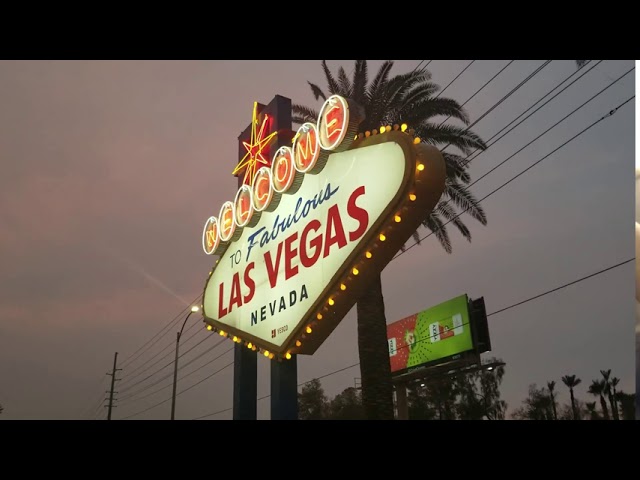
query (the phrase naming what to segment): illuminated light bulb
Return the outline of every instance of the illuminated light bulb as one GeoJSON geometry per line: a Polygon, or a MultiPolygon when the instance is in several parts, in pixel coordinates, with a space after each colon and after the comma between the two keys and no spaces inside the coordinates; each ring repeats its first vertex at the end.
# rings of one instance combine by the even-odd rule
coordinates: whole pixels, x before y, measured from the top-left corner
{"type": "Polygon", "coordinates": [[[291,359],[291,355],[288,351],[285,356],[286,359],[289,360],[291,359]]]}
{"type": "Polygon", "coordinates": [[[384,241],[386,240],[386,236],[384,234],[380,234],[379,237],[380,241],[384,241]]]}
{"type": "Polygon", "coordinates": [[[252,346],[251,350],[254,351],[258,350],[256,349],[258,348],[254,345],[255,346],[252,346]]]}
{"type": "Polygon", "coordinates": [[[423,171],[424,169],[424,165],[421,163],[420,162],[417,166],[417,170],[419,171],[423,171]]]}
{"type": "Polygon", "coordinates": [[[214,328],[210,325],[207,325],[206,327],[208,331],[210,331],[214,328]]]}
{"type": "Polygon", "coordinates": [[[264,353],[263,353],[265,357],[269,357],[270,353],[266,350],[265,349],[264,353]]]}
{"type": "Polygon", "coordinates": [[[413,143],[415,144],[419,144],[421,140],[419,137],[415,137],[413,143]]]}
{"type": "Polygon", "coordinates": [[[247,345],[247,348],[252,349],[253,347],[253,345],[250,341],[247,345]]]}
{"type": "Polygon", "coordinates": [[[357,276],[359,274],[359,270],[358,269],[354,267],[352,270],[353,275],[357,276]]]}
{"type": "Polygon", "coordinates": [[[345,288],[347,288],[345,284],[341,284],[340,287],[340,289],[343,291],[347,289],[345,288]]]}
{"type": "Polygon", "coordinates": [[[386,127],[385,126],[381,126],[380,128],[380,132],[381,134],[385,133],[386,129],[386,127]]]}
{"type": "Polygon", "coordinates": [[[297,340],[295,344],[298,348],[299,347],[302,345],[302,342],[299,340],[297,340]]]}
{"type": "Polygon", "coordinates": [[[318,313],[317,315],[317,319],[320,320],[322,320],[323,317],[321,313],[318,313]]]}
{"type": "Polygon", "coordinates": [[[396,223],[400,223],[401,221],[401,217],[399,215],[395,215],[394,219],[396,223]]]}
{"type": "Polygon", "coordinates": [[[389,132],[390,132],[392,127],[389,125],[387,126],[386,127],[386,131],[389,132]]]}
{"type": "Polygon", "coordinates": [[[371,132],[370,131],[366,131],[365,133],[365,137],[369,137],[371,134],[371,132]]]}
{"type": "Polygon", "coordinates": [[[401,131],[404,132],[406,131],[408,127],[407,124],[402,124],[401,127],[401,131]]]}
{"type": "Polygon", "coordinates": [[[374,129],[372,132],[373,135],[376,135],[378,133],[377,129],[374,129]]]}
{"type": "Polygon", "coordinates": [[[197,306],[192,306],[191,308],[191,312],[197,312],[199,309],[199,307],[197,306]]]}
{"type": "Polygon", "coordinates": [[[410,193],[409,198],[411,201],[415,201],[417,197],[416,196],[415,194],[411,194],[410,193]]]}
{"type": "Polygon", "coordinates": [[[275,355],[272,353],[271,352],[268,356],[269,359],[273,359],[275,355]]]}
{"type": "Polygon", "coordinates": [[[365,254],[366,258],[370,259],[371,257],[372,259],[372,253],[369,251],[368,250],[365,254]]]}
{"type": "Polygon", "coordinates": [[[210,277],[212,275],[212,271],[210,271],[209,274],[210,277]]]}
{"type": "Polygon", "coordinates": [[[329,305],[333,306],[335,303],[335,301],[331,298],[329,298],[328,303],[329,305]]]}
{"type": "Polygon", "coordinates": [[[222,330],[221,330],[218,332],[220,336],[225,336],[225,332],[222,330]]]}
{"type": "Polygon", "coordinates": [[[237,336],[234,336],[232,340],[234,341],[232,342],[237,342],[238,338],[237,336]]]}
{"type": "Polygon", "coordinates": [[[306,329],[306,333],[310,334],[311,332],[312,334],[312,330],[310,326],[307,326],[306,329]]]}

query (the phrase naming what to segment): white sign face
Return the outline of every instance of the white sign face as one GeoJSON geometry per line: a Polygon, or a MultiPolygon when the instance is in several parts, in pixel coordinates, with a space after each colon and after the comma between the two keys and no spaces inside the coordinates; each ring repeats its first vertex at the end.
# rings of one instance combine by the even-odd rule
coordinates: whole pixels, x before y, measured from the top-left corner
{"type": "Polygon", "coordinates": [[[322,294],[353,251],[392,201],[402,186],[406,163],[403,149],[396,142],[386,142],[330,155],[324,169],[317,175],[306,174],[298,191],[294,194],[283,194],[277,209],[272,212],[263,211],[257,224],[243,229],[239,239],[231,243],[224,253],[207,284],[204,297],[204,315],[279,348],[304,320],[308,320],[309,310],[322,294]]]}

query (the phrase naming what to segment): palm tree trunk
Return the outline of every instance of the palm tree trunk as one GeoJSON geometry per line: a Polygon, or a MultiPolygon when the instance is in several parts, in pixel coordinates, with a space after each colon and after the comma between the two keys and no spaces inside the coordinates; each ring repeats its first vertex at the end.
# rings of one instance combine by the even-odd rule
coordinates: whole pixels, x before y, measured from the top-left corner
{"type": "Polygon", "coordinates": [[[605,420],[610,420],[610,418],[607,406],[606,401],[603,395],[601,393],[600,398],[601,406],[603,411],[603,415],[605,420]]]}
{"type": "Polygon", "coordinates": [[[393,391],[388,350],[387,329],[384,307],[384,302],[380,275],[377,275],[357,301],[358,344],[361,372],[362,398],[363,405],[367,420],[394,420],[393,391]]]}
{"type": "Polygon", "coordinates": [[[575,403],[575,399],[574,395],[573,388],[570,388],[571,406],[572,406],[573,418],[574,420],[578,420],[578,416],[576,407],[575,403]]]}
{"type": "Polygon", "coordinates": [[[609,396],[609,400],[611,407],[612,415],[614,420],[619,420],[616,405],[614,398],[614,395],[610,393],[609,396]]]}
{"type": "Polygon", "coordinates": [[[553,413],[553,419],[556,420],[557,420],[557,413],[555,400],[552,394],[551,395],[551,401],[553,413]]]}

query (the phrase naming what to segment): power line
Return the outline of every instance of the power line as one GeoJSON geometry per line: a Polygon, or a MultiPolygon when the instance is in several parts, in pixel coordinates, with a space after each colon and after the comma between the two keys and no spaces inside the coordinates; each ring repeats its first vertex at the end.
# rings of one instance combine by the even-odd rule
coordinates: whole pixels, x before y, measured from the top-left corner
{"type": "MultiPolygon", "coordinates": [[[[460,107],[461,108],[463,107],[479,93],[498,76],[516,60],[511,60],[503,67],[490,79],[486,82],[463,103],[460,107]]],[[[441,126],[452,116],[450,115],[437,126],[441,126]]]]}
{"type": "MultiPolygon", "coordinates": [[[[212,377],[221,372],[235,363],[232,361],[223,367],[219,369],[203,379],[187,388],[179,392],[176,396],[178,396],[212,377]]],[[[173,398],[170,397],[156,404],[141,411],[123,418],[123,420],[128,419],[146,412],[163,404],[171,400],[173,398]]]]}
{"type": "MultiPolygon", "coordinates": [[[[588,126],[555,149],[507,181],[482,198],[477,201],[479,203],[485,200],[498,191],[506,186],[514,180],[522,175],[562,148],[575,139],[600,122],[616,113],[618,109],[633,99],[636,96],[634,95],[602,117],[588,126]]],[[[440,230],[453,221],[469,210],[471,208],[467,208],[446,222],[440,227],[421,238],[415,243],[408,247],[403,251],[398,253],[392,260],[397,258],[405,253],[433,234],[438,230],[440,230]]]]}
{"type": "MultiPolygon", "coordinates": [[[[123,392],[130,390],[134,386],[139,384],[143,382],[157,373],[161,371],[169,365],[172,365],[170,363],[160,368],[151,374],[143,380],[138,381],[132,385],[128,384],[134,379],[150,369],[175,352],[175,341],[168,346],[173,346],[174,348],[168,352],[146,368],[142,370],[135,375],[127,379],[120,387],[124,388],[123,392]]],[[[199,329],[184,342],[186,343],[201,332],[199,329]]],[[[191,349],[179,356],[181,357],[190,351],[191,349]]],[[[193,348],[201,343],[197,343],[193,348]]],[[[210,337],[206,335],[205,339],[210,337]]],[[[192,327],[196,325],[195,322],[192,327]]]]}
{"type": "MultiPolygon", "coordinates": [[[[599,60],[596,64],[585,70],[577,70],[572,73],[556,86],[514,119],[504,127],[487,140],[487,149],[483,150],[473,158],[469,158],[480,149],[477,148],[463,160],[469,160],[462,166],[466,166],[470,161],[475,159],[505,136],[512,131],[558,96],[596,67],[603,60],[599,60]],[[535,110],[528,115],[506,132],[494,141],[492,142],[493,139],[527,113],[531,109],[572,77],[578,73],[581,73],[581,75],[535,110]]],[[[591,59],[586,65],[591,62],[591,59]]]]}
{"type": "MultiPolygon", "coordinates": [[[[602,274],[629,263],[635,260],[635,257],[600,270],[596,272],[567,283],[521,301],[488,314],[487,317],[492,316],[505,311],[535,300],[586,280],[602,274]]],[[[360,362],[354,364],[328,373],[319,377],[316,377],[317,380],[328,377],[359,365],[360,362]]],[[[231,410],[232,410],[232,407],[195,418],[193,419],[197,420],[209,417],[231,410]]],[[[270,397],[270,394],[257,399],[260,400],[270,397]]],[[[313,379],[298,385],[301,386],[314,380],[313,379]]]]}
{"type": "MultiPolygon", "coordinates": [[[[165,330],[171,327],[172,323],[177,323],[182,315],[187,310],[203,296],[200,294],[186,307],[182,310],[180,312],[177,316],[167,324],[157,333],[137,350],[127,357],[123,362],[123,368],[137,359],[143,352],[134,358],[132,358],[135,354],[141,350],[161,333],[165,330]]],[[[147,349],[157,342],[157,339],[156,342],[152,343],[147,349]]]]}
{"type": "MultiPolygon", "coordinates": [[[[201,366],[190,372],[180,377],[180,380],[183,380],[190,376],[219,358],[228,353],[234,348],[231,347],[201,366]]],[[[153,395],[163,390],[172,386],[172,381],[170,383],[154,391],[136,399],[135,400],[121,401],[121,405],[123,403],[136,402],[143,399],[153,395]]],[[[214,349],[212,348],[205,352],[206,353],[214,349]]],[[[199,359],[201,357],[205,354],[198,356],[199,359]]],[[[182,367],[178,369],[179,372],[182,367]]],[[[140,393],[145,390],[141,390],[140,393]]],[[[218,345],[217,343],[214,347],[218,345]]],[[[131,396],[138,395],[135,394],[131,396]]],[[[223,340],[220,342],[221,344],[223,340]]]]}
{"type": "MultiPolygon", "coordinates": [[[[171,360],[171,361],[162,367],[141,380],[140,380],[134,384],[129,386],[125,389],[123,389],[122,393],[130,392],[135,386],[139,385],[152,377],[171,365],[174,365],[175,360],[171,360]]],[[[135,393],[130,393],[125,397],[128,398],[134,396],[143,391],[151,387],[156,385],[165,379],[172,376],[172,371],[157,381],[146,386],[137,392],[135,393]]],[[[204,352],[197,357],[191,360],[185,364],[181,366],[178,370],[186,367],[205,354],[212,350],[222,342],[219,342],[211,347],[210,349],[204,352]]],[[[179,359],[180,358],[187,353],[192,350],[206,340],[214,337],[210,335],[206,335],[201,341],[186,352],[180,355],[179,359]]]]}
{"type": "Polygon", "coordinates": [[[471,66],[475,61],[476,60],[472,60],[454,79],[449,82],[445,88],[440,91],[434,98],[437,98],[446,90],[471,66]]]}
{"type": "MultiPolygon", "coordinates": [[[[547,66],[551,63],[552,60],[547,60],[530,74],[515,87],[491,107],[486,111],[477,119],[468,126],[463,132],[463,133],[468,131],[501,104],[528,82],[547,66]]],[[[441,151],[443,151],[451,145],[451,142],[444,147],[441,151]]]]}

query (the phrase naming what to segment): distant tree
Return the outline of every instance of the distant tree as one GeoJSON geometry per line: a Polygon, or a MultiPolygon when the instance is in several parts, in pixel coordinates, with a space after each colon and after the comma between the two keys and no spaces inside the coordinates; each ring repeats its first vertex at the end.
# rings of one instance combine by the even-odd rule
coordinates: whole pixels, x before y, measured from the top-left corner
{"type": "Polygon", "coordinates": [[[620,420],[620,416],[619,414],[617,402],[618,402],[616,386],[617,387],[621,379],[614,377],[610,379],[610,389],[612,393],[611,397],[610,397],[613,401],[613,405],[612,405],[614,417],[615,419],[620,420]]]}
{"type": "Polygon", "coordinates": [[[576,375],[566,375],[562,377],[563,383],[570,389],[571,405],[572,405],[573,417],[574,421],[579,419],[578,412],[574,395],[574,388],[581,383],[581,379],[577,378],[576,379],[576,375]]]}
{"type": "Polygon", "coordinates": [[[3,410],[4,409],[2,405],[0,403],[0,414],[2,414],[3,410]]]}
{"type": "Polygon", "coordinates": [[[616,400],[619,402],[623,420],[636,420],[636,407],[635,402],[636,398],[636,394],[627,394],[622,391],[618,391],[616,394],[616,400]]]}
{"type": "Polygon", "coordinates": [[[548,387],[551,405],[552,406],[553,418],[554,420],[558,420],[556,405],[556,395],[554,391],[556,383],[555,381],[551,381],[547,383],[547,387],[548,387]]]}
{"type": "Polygon", "coordinates": [[[437,418],[437,414],[436,409],[432,406],[430,397],[426,395],[424,387],[421,387],[420,384],[413,384],[408,387],[407,392],[408,413],[411,420],[432,420],[437,418]]]}
{"type": "Polygon", "coordinates": [[[366,418],[360,393],[355,387],[349,387],[329,402],[328,409],[328,418],[335,420],[363,420],[366,418]]]}
{"type": "Polygon", "coordinates": [[[606,402],[604,396],[605,388],[605,384],[604,380],[600,381],[601,380],[593,380],[591,385],[589,386],[588,393],[596,397],[599,397],[603,413],[604,420],[608,420],[610,419],[606,402]]]}
{"type": "Polygon", "coordinates": [[[601,375],[602,373],[604,383],[603,388],[603,393],[609,400],[611,408],[611,413],[614,420],[618,420],[615,405],[615,400],[613,396],[613,392],[611,383],[610,378],[611,373],[611,369],[607,370],[600,370],[601,375]]]}
{"type": "Polygon", "coordinates": [[[522,406],[515,410],[512,416],[513,418],[521,420],[551,420],[553,417],[550,398],[543,388],[538,389],[535,384],[529,385],[529,395],[524,401],[522,406]]]}
{"type": "MultiPolygon", "coordinates": [[[[461,419],[477,420],[478,419],[501,420],[505,418],[506,410],[507,406],[506,402],[500,399],[500,392],[499,388],[505,374],[505,367],[502,365],[491,370],[482,370],[459,377],[458,382],[458,388],[459,398],[457,406],[458,416],[461,419]]],[[[503,363],[501,359],[491,358],[488,363],[503,363]]]]}
{"type": "Polygon", "coordinates": [[[603,418],[599,415],[599,414],[596,409],[596,403],[595,401],[593,402],[587,402],[585,403],[586,415],[588,415],[590,420],[599,420],[603,418]]]}
{"type": "Polygon", "coordinates": [[[326,418],[328,407],[328,400],[326,396],[319,380],[315,379],[304,385],[301,392],[298,395],[298,418],[301,420],[318,420],[326,418]]]}

